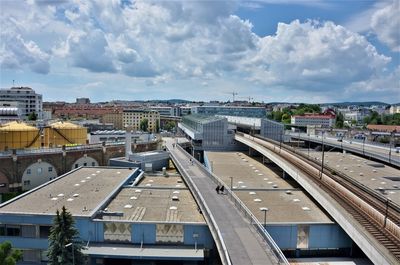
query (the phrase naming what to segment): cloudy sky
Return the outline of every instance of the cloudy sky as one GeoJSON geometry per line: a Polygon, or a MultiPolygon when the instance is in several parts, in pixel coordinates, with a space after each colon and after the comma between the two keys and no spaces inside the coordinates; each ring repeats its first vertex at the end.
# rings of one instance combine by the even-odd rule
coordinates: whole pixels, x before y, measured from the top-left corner
{"type": "Polygon", "coordinates": [[[390,1],[355,0],[262,0],[255,1],[189,0],[184,1],[174,0],[92,0],[0,0],[0,88],[12,87],[14,79],[17,86],[30,86],[43,95],[46,101],[63,100],[72,102],[77,97],[90,97],[92,101],[149,99],[228,100],[232,98],[230,91],[238,92],[237,99],[253,98],[261,102],[281,101],[319,103],[326,102],[380,100],[389,103],[400,102],[400,0],[390,1]]]}

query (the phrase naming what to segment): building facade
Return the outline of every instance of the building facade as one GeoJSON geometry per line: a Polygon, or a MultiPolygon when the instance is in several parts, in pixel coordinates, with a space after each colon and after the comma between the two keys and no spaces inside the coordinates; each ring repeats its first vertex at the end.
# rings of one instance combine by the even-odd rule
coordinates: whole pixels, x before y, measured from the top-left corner
{"type": "Polygon", "coordinates": [[[266,119],[261,119],[260,134],[261,136],[277,141],[283,141],[284,131],[284,124],[268,119],[264,118],[266,119]]]}
{"type": "Polygon", "coordinates": [[[21,117],[24,119],[28,119],[29,114],[34,113],[38,115],[37,118],[42,120],[42,114],[43,106],[42,95],[35,92],[32,88],[26,87],[12,87],[9,89],[0,89],[0,101],[8,101],[19,102],[19,106],[21,113],[21,117]]]}
{"type": "Polygon", "coordinates": [[[304,115],[295,115],[291,117],[291,124],[294,125],[307,127],[305,126],[311,125],[320,126],[326,128],[333,127],[335,123],[336,119],[334,115],[330,115],[312,114],[308,114],[304,115]]]}
{"type": "Polygon", "coordinates": [[[123,129],[123,115],[122,111],[115,111],[115,112],[103,114],[100,120],[103,123],[112,123],[114,127],[114,129],[121,130],[123,129]]]}
{"type": "Polygon", "coordinates": [[[233,150],[238,147],[234,138],[234,130],[229,128],[228,121],[226,118],[214,116],[207,116],[195,114],[183,116],[182,122],[178,123],[178,127],[184,132],[191,141],[194,153],[197,151],[201,154],[202,151],[216,151],[233,150]]]}
{"type": "Polygon", "coordinates": [[[266,109],[263,107],[252,107],[230,106],[194,106],[191,111],[193,114],[208,115],[223,115],[232,116],[249,117],[253,117],[262,118],[266,117],[266,109]]]}
{"type": "Polygon", "coordinates": [[[148,126],[147,131],[152,132],[156,132],[159,128],[160,120],[160,116],[159,112],[151,110],[124,110],[123,113],[123,126],[129,130],[137,130],[135,131],[141,130],[140,125],[143,120],[147,119],[148,121],[148,126]]]}

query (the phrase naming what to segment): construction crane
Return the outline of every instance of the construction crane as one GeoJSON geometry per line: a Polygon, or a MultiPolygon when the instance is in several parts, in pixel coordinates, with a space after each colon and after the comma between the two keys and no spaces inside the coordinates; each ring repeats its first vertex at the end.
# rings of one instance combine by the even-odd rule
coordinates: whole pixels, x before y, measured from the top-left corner
{"type": "Polygon", "coordinates": [[[235,100],[235,96],[239,94],[238,93],[233,91],[228,93],[226,93],[232,95],[232,102],[236,101],[235,100]]]}
{"type": "Polygon", "coordinates": [[[248,103],[251,103],[249,102],[255,99],[253,98],[249,96],[250,97],[241,97],[239,98],[243,98],[248,100],[248,103]]]}

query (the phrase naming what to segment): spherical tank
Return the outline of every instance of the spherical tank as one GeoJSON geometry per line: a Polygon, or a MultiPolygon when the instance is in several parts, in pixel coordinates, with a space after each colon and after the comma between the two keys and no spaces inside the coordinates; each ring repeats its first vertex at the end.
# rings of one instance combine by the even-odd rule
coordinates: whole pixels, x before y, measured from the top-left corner
{"type": "Polygon", "coordinates": [[[21,122],[11,122],[0,126],[0,150],[3,151],[9,149],[35,148],[40,147],[40,133],[38,128],[30,126],[25,123],[21,122]]]}
{"type": "Polygon", "coordinates": [[[87,134],[87,128],[68,122],[57,122],[50,125],[49,127],[45,128],[44,141],[46,146],[52,147],[66,145],[79,145],[86,144],[87,134]]]}

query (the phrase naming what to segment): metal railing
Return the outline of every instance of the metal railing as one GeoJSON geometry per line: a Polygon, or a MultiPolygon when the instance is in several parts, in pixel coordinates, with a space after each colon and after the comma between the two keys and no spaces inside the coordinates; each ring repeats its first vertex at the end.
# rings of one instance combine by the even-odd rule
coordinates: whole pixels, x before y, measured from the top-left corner
{"type": "MultiPolygon", "coordinates": [[[[217,176],[211,172],[201,163],[198,160],[194,159],[193,160],[206,175],[211,178],[212,181],[217,184],[224,184],[226,190],[229,196],[228,196],[232,201],[237,209],[239,210],[255,229],[256,231],[262,238],[267,245],[269,250],[274,256],[278,264],[282,264],[289,265],[289,263],[284,255],[280,249],[262,224],[258,220],[255,216],[233,191],[217,176]]],[[[190,155],[178,145],[178,148],[184,152],[188,156],[190,155]]]]}
{"type": "MultiPolygon", "coordinates": [[[[177,168],[182,174],[182,176],[189,187],[203,214],[206,220],[209,225],[212,235],[213,234],[218,251],[220,253],[220,257],[223,265],[232,265],[226,246],[221,233],[214,218],[205,202],[205,201],[197,187],[192,180],[183,173],[186,171],[179,161],[171,151],[169,156],[171,156],[177,168]]],[[[176,146],[186,155],[186,151],[178,145],[176,146]]]]}

